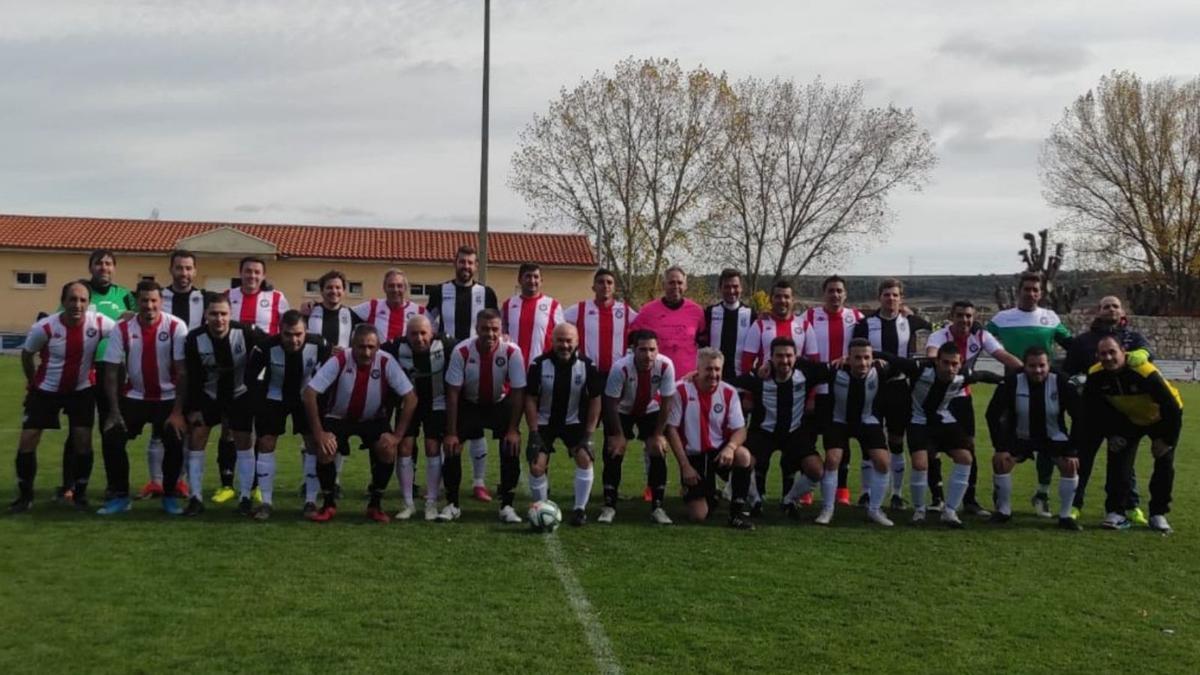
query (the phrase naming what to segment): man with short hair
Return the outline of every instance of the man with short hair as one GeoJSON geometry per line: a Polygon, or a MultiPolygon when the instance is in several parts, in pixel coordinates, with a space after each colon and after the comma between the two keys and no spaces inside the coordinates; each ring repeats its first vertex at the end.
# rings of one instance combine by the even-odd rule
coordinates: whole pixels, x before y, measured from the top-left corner
{"type": "MultiPolygon", "coordinates": [[[[916,350],[916,338],[919,331],[929,331],[932,324],[917,315],[905,312],[903,301],[903,284],[899,279],[887,278],[880,283],[878,289],[879,308],[854,325],[853,337],[869,339],[875,353],[887,353],[908,359],[916,350]]],[[[881,407],[887,431],[889,449],[891,453],[891,509],[898,510],[904,509],[904,501],[901,495],[905,470],[904,435],[910,418],[911,406],[908,382],[902,373],[897,373],[884,382],[880,395],[881,407]]],[[[859,503],[865,503],[865,492],[859,503]]]]}
{"type": "Polygon", "coordinates": [[[261,258],[249,256],[239,260],[240,286],[227,290],[233,320],[245,325],[252,325],[267,335],[278,334],[280,316],[289,309],[289,304],[281,291],[273,289],[268,291],[264,286],[266,279],[266,262],[261,258]]]}
{"type": "MultiPolygon", "coordinates": [[[[847,293],[845,279],[835,274],[824,279],[822,283],[823,305],[810,308],[804,314],[806,324],[812,329],[815,348],[806,350],[815,354],[815,360],[821,363],[829,363],[842,360],[848,356],[848,348],[853,335],[853,326],[864,317],[859,310],[846,306],[847,293]]],[[[813,418],[818,425],[824,425],[830,417],[833,402],[828,385],[819,385],[815,390],[813,418]]],[[[849,448],[845,448],[838,473],[836,498],[839,504],[850,505],[850,496],[848,486],[849,448]]],[[[864,473],[863,484],[868,484],[869,475],[864,473]]],[[[826,445],[827,455],[830,447],[826,445]]]]}
{"type": "Polygon", "coordinates": [[[1070,531],[1080,531],[1079,523],[1070,515],[1079,479],[1076,451],[1065,417],[1070,414],[1072,425],[1080,424],[1081,398],[1067,375],[1051,370],[1048,353],[1040,346],[1032,346],[1024,353],[1023,370],[1008,374],[1001,385],[996,388],[987,410],[987,422],[996,451],[993,457],[993,480],[996,504],[992,522],[1005,524],[1012,519],[1012,472],[1016,464],[1032,457],[1035,452],[1044,452],[1053,457],[1060,470],[1059,493],[1061,503],[1058,519],[1059,527],[1070,531]]]}
{"type": "MultiPolygon", "coordinates": [[[[1010,354],[1024,354],[1029,347],[1038,346],[1053,355],[1055,342],[1065,349],[1069,349],[1071,345],[1070,331],[1053,310],[1039,306],[1043,293],[1041,273],[1036,272],[1023,272],[1019,278],[1019,290],[1016,306],[999,312],[987,323],[987,330],[995,336],[1010,354]]],[[[1049,507],[1049,489],[1055,463],[1048,453],[1036,457],[1038,486],[1031,500],[1039,516],[1050,518],[1052,514],[1049,507]]]]}
{"type": "Polygon", "coordinates": [[[613,366],[626,352],[627,338],[630,332],[630,326],[638,314],[624,302],[616,299],[616,277],[609,269],[601,268],[594,273],[593,286],[594,297],[567,307],[563,313],[564,321],[575,326],[579,337],[578,352],[590,359],[602,376],[606,378],[613,366]]]}
{"type": "Polygon", "coordinates": [[[86,493],[93,463],[92,428],[96,411],[95,395],[91,380],[92,364],[99,342],[109,335],[115,325],[113,320],[89,309],[91,288],[85,281],[72,281],[63,286],[60,296],[62,310],[39,320],[31,327],[22,350],[21,360],[27,388],[16,462],[18,497],[8,506],[11,513],[22,513],[31,509],[34,496],[33,487],[37,469],[36,452],[43,430],[60,428],[59,413],[64,411],[68,418],[68,438],[75,470],[71,484],[59,494],[69,491],[76,508],[83,510],[89,508],[86,493]]]}
{"type": "Polygon", "coordinates": [[[352,310],[360,319],[375,326],[382,340],[389,341],[403,336],[408,321],[412,316],[425,314],[427,309],[409,300],[409,283],[406,273],[400,269],[392,268],[385,273],[383,283],[384,299],[371,299],[355,306],[352,310]]]}
{"type": "Polygon", "coordinates": [[[437,507],[443,465],[442,444],[446,426],[446,370],[455,345],[449,337],[435,337],[431,323],[426,315],[415,315],[410,317],[404,338],[386,343],[382,349],[396,358],[417,391],[417,407],[399,447],[399,460],[396,471],[401,484],[401,491],[404,504],[395,517],[400,520],[409,520],[416,510],[413,503],[414,459],[417,436],[424,430],[424,447],[426,458],[426,487],[424,515],[426,521],[436,521],[439,515],[437,507]]]}
{"type": "Polygon", "coordinates": [[[327,522],[335,516],[337,508],[335,454],[349,455],[351,437],[357,437],[373,456],[371,490],[366,516],[370,521],[385,524],[391,520],[382,507],[382,495],[393,473],[397,449],[406,432],[417,404],[415,391],[396,359],[380,350],[379,331],[372,323],[364,323],[355,328],[350,351],[336,354],[324,363],[304,388],[303,400],[317,453],[317,471],[323,495],[323,505],[308,517],[313,522],[327,522]],[[401,398],[401,415],[393,428],[389,423],[389,400],[393,397],[401,398]],[[318,398],[327,392],[329,396],[323,410],[318,398]]]}
{"type": "Polygon", "coordinates": [[[698,304],[686,298],[687,284],[687,275],[679,265],[672,265],[663,274],[663,296],[642,306],[636,319],[631,325],[631,330],[645,329],[655,332],[658,337],[658,351],[676,366],[677,376],[690,372],[696,363],[697,350],[705,332],[704,311],[698,304]]]}
{"type": "Polygon", "coordinates": [[[168,515],[182,515],[183,509],[177,500],[176,489],[183,463],[183,441],[187,428],[183,413],[183,392],[186,388],[185,347],[188,331],[183,319],[163,312],[161,287],[154,281],[141,281],[136,288],[138,311],[136,315],[117,322],[102,359],[109,366],[105,369],[104,392],[109,401],[109,413],[102,425],[104,456],[107,481],[106,502],[97,513],[101,515],[116,515],[130,510],[129,459],[126,451],[127,441],[139,436],[145,424],[149,423],[164,447],[163,461],[162,508],[168,515]]]}
{"type": "Polygon", "coordinates": [[[501,318],[499,311],[487,308],[477,314],[476,336],[458,344],[452,353],[445,377],[447,388],[447,414],[446,435],[443,440],[443,478],[447,495],[447,504],[439,515],[439,521],[453,521],[460,517],[458,496],[461,479],[461,440],[482,439],[485,430],[491,430],[494,438],[500,441],[501,466],[499,491],[501,500],[500,519],[502,523],[521,523],[522,519],[513,508],[514,492],[520,477],[520,441],[519,426],[527,381],[523,355],[516,343],[502,341],[501,318]]]}
{"type": "Polygon", "coordinates": [[[724,366],[723,379],[731,383],[736,376],[746,371],[743,354],[747,351],[746,343],[754,318],[754,310],[742,301],[742,276],[739,270],[732,268],[724,268],[718,278],[719,302],[704,308],[704,332],[701,337],[701,342],[706,346],[711,346],[720,350],[724,357],[724,366]]]}
{"type": "Polygon", "coordinates": [[[551,351],[534,358],[529,368],[525,400],[525,414],[529,430],[529,438],[526,454],[530,472],[529,485],[533,502],[546,501],[549,493],[547,472],[550,455],[554,452],[554,441],[561,440],[576,465],[574,476],[574,505],[569,522],[573,526],[583,526],[587,523],[586,509],[594,479],[592,437],[599,421],[604,384],[592,361],[578,352],[578,334],[573,324],[563,323],[553,329],[551,351]]]}
{"type": "Polygon", "coordinates": [[[667,473],[665,457],[667,446],[664,435],[670,406],[669,401],[675,394],[675,368],[668,358],[658,353],[658,337],[652,330],[639,329],[629,333],[632,352],[619,360],[610,372],[606,382],[604,404],[606,439],[602,477],[604,500],[598,522],[610,523],[615,519],[622,465],[628,442],[635,435],[643,442],[644,452],[648,459],[648,481],[651,491],[651,519],[658,524],[673,524],[663,508],[667,473]]]}
{"type": "MultiPolygon", "coordinates": [[[[462,245],[457,250],[454,261],[455,277],[428,290],[427,310],[436,335],[451,338],[456,344],[475,336],[477,314],[485,308],[498,309],[497,297],[493,289],[476,281],[478,261],[476,248],[469,245],[462,245]]],[[[483,502],[489,502],[493,499],[485,484],[487,452],[486,441],[481,437],[469,442],[473,473],[473,498],[483,502]]]]}
{"type": "MultiPolygon", "coordinates": [[[[234,461],[229,473],[237,478],[240,514],[252,516],[250,497],[255,471],[255,456],[251,438],[253,411],[245,379],[245,371],[250,350],[265,337],[256,327],[233,320],[230,300],[226,295],[209,293],[205,299],[205,323],[187,334],[185,346],[186,376],[188,388],[185,404],[185,412],[191,430],[188,442],[188,472],[190,499],[184,515],[197,516],[204,512],[202,488],[206,447],[212,427],[219,425],[229,429],[234,450],[234,461]]],[[[226,485],[222,486],[232,491],[232,485],[226,485]]]]}
{"type": "Polygon", "coordinates": [[[722,381],[723,355],[716,348],[706,347],[698,351],[694,380],[686,378],[678,383],[675,396],[671,398],[668,416],[667,439],[679,466],[690,521],[696,523],[706,520],[717,497],[715,480],[718,473],[731,478],[732,494],[728,524],[735,529],[754,530],[754,524],[750,518],[747,506],[753,460],[750,451],[744,446],[747,430],[738,394],[733,386],[722,381]]]}
{"type": "Polygon", "coordinates": [[[564,321],[562,309],[557,300],[542,293],[541,267],[536,263],[528,262],[522,264],[518,271],[520,292],[504,301],[501,306],[502,330],[521,350],[522,354],[531,359],[546,352],[551,348],[553,327],[564,321]]]}
{"type": "MultiPolygon", "coordinates": [[[[276,473],[276,449],[279,436],[286,432],[288,417],[292,420],[293,434],[301,436],[304,442],[303,461],[306,476],[316,473],[315,445],[308,416],[303,404],[302,392],[332,352],[321,335],[308,332],[303,317],[298,310],[289,310],[281,316],[279,333],[264,340],[251,350],[246,371],[246,380],[251,390],[256,438],[255,473],[260,490],[262,502],[252,516],[259,521],[269,520],[273,510],[273,491],[276,473]]],[[[306,517],[316,510],[314,490],[311,494],[306,484],[304,512],[306,517]]]]}
{"type": "Polygon", "coordinates": [[[1148,437],[1154,461],[1149,485],[1150,497],[1148,526],[1153,530],[1164,533],[1172,532],[1166,516],[1170,509],[1174,478],[1174,456],[1182,425],[1182,399],[1178,391],[1167,381],[1153,364],[1148,362],[1135,366],[1130,363],[1127,353],[1116,336],[1102,337],[1097,347],[1098,363],[1090,368],[1083,396],[1084,428],[1088,434],[1080,440],[1083,451],[1094,454],[1100,443],[1106,440],[1109,449],[1104,528],[1125,529],[1131,525],[1123,513],[1129,499],[1131,468],[1136,458],[1137,447],[1142,437],[1148,437]]]}
{"type": "Polygon", "coordinates": [[[306,332],[322,337],[332,353],[349,349],[353,328],[363,321],[355,311],[342,303],[347,291],[348,283],[344,274],[337,270],[332,270],[322,275],[318,280],[322,300],[310,308],[306,321],[306,332]]]}

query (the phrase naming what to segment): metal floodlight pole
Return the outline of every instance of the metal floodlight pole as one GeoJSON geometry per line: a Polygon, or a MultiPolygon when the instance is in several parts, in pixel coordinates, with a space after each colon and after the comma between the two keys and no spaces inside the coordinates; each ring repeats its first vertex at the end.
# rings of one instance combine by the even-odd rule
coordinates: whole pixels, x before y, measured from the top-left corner
{"type": "Polygon", "coordinates": [[[480,191],[479,218],[478,276],[481,283],[486,284],[488,271],[488,227],[487,218],[488,196],[488,157],[489,135],[489,83],[490,61],[490,0],[484,0],[483,67],[482,100],[480,191]]]}

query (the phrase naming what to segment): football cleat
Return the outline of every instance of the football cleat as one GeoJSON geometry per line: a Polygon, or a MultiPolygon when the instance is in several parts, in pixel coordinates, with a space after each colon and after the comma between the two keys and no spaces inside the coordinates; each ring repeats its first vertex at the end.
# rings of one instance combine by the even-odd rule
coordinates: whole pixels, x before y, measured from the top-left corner
{"type": "Polygon", "coordinates": [[[881,509],[879,510],[867,510],[867,520],[871,522],[875,523],[884,527],[891,527],[895,524],[884,513],[881,509]]]}
{"type": "Polygon", "coordinates": [[[903,511],[907,509],[908,503],[899,495],[892,495],[890,499],[889,508],[894,511],[903,511]]]}
{"type": "Polygon", "coordinates": [[[8,509],[9,513],[13,515],[25,513],[31,509],[33,504],[33,500],[19,497],[10,503],[8,509]]]}
{"type": "Polygon", "coordinates": [[[614,520],[616,513],[615,507],[605,506],[601,508],[597,521],[597,522],[605,524],[611,524],[614,520]]]}
{"type": "Polygon", "coordinates": [[[410,504],[405,504],[395,515],[395,519],[407,521],[411,519],[415,512],[415,507],[410,504]]]}
{"type": "Polygon", "coordinates": [[[251,498],[255,504],[261,504],[263,503],[261,491],[259,487],[253,487],[251,494],[251,498]]]}
{"type": "Polygon", "coordinates": [[[830,525],[834,516],[834,510],[832,507],[828,508],[823,507],[814,522],[819,525],[830,525]]]}
{"type": "Polygon", "coordinates": [[[989,518],[989,522],[993,524],[1006,524],[1010,522],[1012,518],[1012,514],[1006,514],[999,511],[994,511],[989,518]]]}
{"type": "Polygon", "coordinates": [[[72,504],[74,495],[72,490],[69,488],[60,487],[55,487],[55,492],[52,500],[54,503],[67,504],[72,504]]]}
{"type": "Polygon", "coordinates": [[[272,514],[273,508],[271,504],[263,503],[256,508],[253,514],[253,519],[257,521],[262,522],[269,520],[272,514]]]}
{"type": "Polygon", "coordinates": [[[96,511],[97,515],[108,516],[127,512],[131,510],[132,506],[132,501],[127,497],[115,497],[106,501],[103,506],[96,511]]]}
{"type": "Polygon", "coordinates": [[[500,523],[513,524],[522,523],[522,518],[518,515],[513,507],[511,505],[500,508],[498,516],[500,523]]]}
{"type": "Polygon", "coordinates": [[[755,525],[750,519],[748,515],[743,513],[733,513],[729,515],[728,526],[734,529],[745,530],[751,531],[755,529],[755,525]]]}
{"type": "Polygon", "coordinates": [[[946,508],[941,512],[940,522],[944,525],[953,529],[964,529],[964,524],[959,517],[956,511],[946,508]]]}
{"type": "Polygon", "coordinates": [[[1144,511],[1139,507],[1134,507],[1134,508],[1126,512],[1126,515],[1133,524],[1140,525],[1149,525],[1144,511]]]}
{"type": "Polygon", "coordinates": [[[642,500],[647,503],[653,502],[653,490],[648,484],[644,489],[642,496],[642,500]]]}
{"type": "Polygon", "coordinates": [[[161,506],[165,514],[172,516],[181,516],[184,512],[184,508],[180,503],[179,498],[174,496],[162,496],[161,506]]]}
{"type": "Polygon", "coordinates": [[[378,506],[369,506],[366,511],[366,518],[371,521],[382,524],[386,524],[390,522],[390,518],[382,508],[378,506]]]}
{"type": "Polygon", "coordinates": [[[911,521],[911,523],[915,525],[922,524],[926,521],[926,509],[924,508],[914,509],[911,521]]]}
{"type": "Polygon", "coordinates": [[[1105,519],[1101,522],[1101,527],[1105,529],[1116,530],[1128,530],[1131,526],[1131,522],[1121,513],[1113,512],[1106,515],[1105,519]]]}
{"type": "Polygon", "coordinates": [[[135,498],[141,500],[163,497],[164,493],[164,489],[162,484],[157,481],[148,481],[141,489],[138,493],[135,498]]]}
{"type": "Polygon", "coordinates": [[[306,519],[311,519],[311,516],[315,514],[318,510],[317,505],[313,502],[306,502],[303,506],[302,512],[302,516],[306,519]]]}
{"type": "Polygon", "coordinates": [[[232,487],[227,486],[223,486],[215,490],[211,498],[214,503],[220,504],[228,501],[234,498],[236,494],[232,487]]]}
{"type": "Polygon", "coordinates": [[[315,522],[327,522],[333,519],[337,511],[336,506],[329,505],[320,507],[309,516],[309,520],[315,522]]]}
{"type": "Polygon", "coordinates": [[[859,507],[865,507],[869,506],[870,500],[870,496],[866,493],[862,493],[856,502],[859,507]]]}
{"type": "Polygon", "coordinates": [[[249,517],[253,515],[254,510],[252,502],[250,498],[241,498],[239,502],[237,511],[239,515],[249,517]]]}
{"type": "Polygon", "coordinates": [[[943,499],[935,496],[928,507],[928,511],[939,512],[943,512],[945,505],[943,499]]]}
{"type": "Polygon", "coordinates": [[[581,527],[587,524],[587,517],[584,509],[574,509],[570,518],[570,524],[575,527],[581,527]]]}
{"type": "Polygon", "coordinates": [[[180,479],[176,482],[175,491],[176,496],[183,499],[187,499],[190,495],[189,486],[185,480],[180,479]]]}
{"type": "Polygon", "coordinates": [[[1058,517],[1058,528],[1069,531],[1080,531],[1083,529],[1075,519],[1068,517],[1058,517]]]}
{"type": "Polygon", "coordinates": [[[836,500],[838,505],[846,506],[850,506],[850,493],[848,488],[838,488],[836,492],[836,500]]]}
{"type": "Polygon", "coordinates": [[[662,507],[659,507],[652,510],[650,514],[650,517],[653,522],[659,525],[671,525],[673,522],[662,507]]]}
{"type": "Polygon", "coordinates": [[[987,518],[992,514],[977,502],[965,502],[963,505],[962,510],[969,514],[982,518],[987,518]]]}
{"type": "Polygon", "coordinates": [[[426,501],[424,512],[424,519],[428,522],[436,521],[439,515],[437,506],[435,502],[426,501]]]}
{"type": "Polygon", "coordinates": [[[460,507],[454,504],[448,504],[438,513],[437,520],[440,522],[450,522],[458,520],[461,516],[461,511],[460,507]]]}
{"type": "Polygon", "coordinates": [[[793,520],[798,520],[800,517],[800,512],[798,507],[793,503],[783,505],[783,512],[788,519],[793,520]]]}
{"type": "Polygon", "coordinates": [[[811,506],[813,503],[813,496],[811,492],[809,492],[802,495],[798,501],[799,505],[804,506],[811,506]]]}
{"type": "Polygon", "coordinates": [[[1173,531],[1167,520],[1166,516],[1162,514],[1150,516],[1148,525],[1151,530],[1165,534],[1169,534],[1173,531]]]}
{"type": "Polygon", "coordinates": [[[483,485],[477,485],[473,487],[472,496],[475,500],[486,503],[493,501],[493,497],[487,487],[483,485]]]}
{"type": "Polygon", "coordinates": [[[195,517],[201,515],[205,510],[204,503],[197,497],[194,496],[189,499],[187,506],[182,514],[187,517],[195,517]]]}
{"type": "Polygon", "coordinates": [[[1076,507],[1072,507],[1070,511],[1070,517],[1073,519],[1078,520],[1081,514],[1080,509],[1076,507]]]}
{"type": "Polygon", "coordinates": [[[1053,516],[1050,507],[1049,498],[1047,494],[1042,492],[1037,492],[1031,499],[1031,503],[1039,517],[1049,518],[1053,516]]]}

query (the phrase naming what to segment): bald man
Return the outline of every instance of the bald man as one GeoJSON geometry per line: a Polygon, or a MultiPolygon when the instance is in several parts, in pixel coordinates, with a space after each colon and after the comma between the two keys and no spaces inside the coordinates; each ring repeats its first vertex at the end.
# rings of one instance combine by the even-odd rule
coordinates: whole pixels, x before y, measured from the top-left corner
{"type": "Polygon", "coordinates": [[[586,508],[594,480],[593,466],[594,460],[592,438],[600,416],[604,382],[591,360],[578,353],[578,332],[572,324],[562,323],[553,328],[551,350],[532,361],[527,378],[525,413],[530,432],[526,454],[530,470],[529,487],[534,502],[548,499],[548,463],[556,441],[561,439],[575,463],[573,512],[569,521],[573,526],[583,526],[587,523],[586,508]]]}

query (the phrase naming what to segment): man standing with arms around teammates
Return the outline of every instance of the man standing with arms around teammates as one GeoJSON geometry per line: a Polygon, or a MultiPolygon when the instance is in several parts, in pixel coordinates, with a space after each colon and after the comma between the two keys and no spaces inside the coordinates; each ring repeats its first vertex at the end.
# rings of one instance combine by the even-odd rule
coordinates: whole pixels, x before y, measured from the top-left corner
{"type": "MultiPolygon", "coordinates": [[[[454,263],[455,275],[453,279],[431,288],[428,295],[427,310],[436,335],[451,338],[456,344],[475,336],[476,316],[485,308],[498,310],[497,298],[494,290],[476,281],[478,262],[476,248],[463,244],[457,250],[454,263]]],[[[490,502],[492,498],[485,484],[487,452],[486,441],[481,437],[468,443],[473,472],[473,497],[479,501],[490,502]]]]}
{"type": "Polygon", "coordinates": [[[188,330],[182,319],[163,311],[161,287],[154,281],[141,281],[136,288],[138,313],[117,323],[102,359],[107,365],[103,387],[109,402],[109,416],[103,421],[104,453],[108,497],[99,515],[115,515],[130,510],[129,460],[126,448],[128,440],[137,437],[147,423],[164,446],[162,509],[170,515],[181,515],[184,509],[178,502],[176,490],[183,463],[183,440],[187,428],[183,413],[183,393],[186,389],[185,346],[188,330]]]}
{"type": "Polygon", "coordinates": [[[447,505],[438,516],[440,521],[456,521],[461,514],[458,497],[461,474],[461,440],[482,439],[485,430],[491,430],[494,438],[500,441],[501,466],[500,487],[501,506],[499,517],[502,523],[518,523],[522,520],[513,507],[515,489],[520,477],[520,443],[519,424],[523,408],[527,375],[521,350],[515,343],[501,341],[501,317],[495,309],[483,309],[477,316],[475,337],[460,343],[455,347],[446,372],[447,418],[446,435],[443,441],[443,478],[447,495],[447,505]]]}
{"type": "Polygon", "coordinates": [[[587,523],[586,509],[594,479],[592,436],[599,422],[604,384],[591,360],[577,352],[578,336],[573,324],[565,323],[555,327],[552,334],[553,345],[550,351],[534,359],[529,370],[525,400],[525,413],[529,431],[527,451],[530,473],[529,484],[532,498],[535,502],[548,500],[548,465],[556,440],[561,440],[575,463],[574,484],[574,505],[570,522],[574,526],[583,526],[587,523]]]}
{"type": "MultiPolygon", "coordinates": [[[[1043,294],[1041,275],[1035,271],[1020,274],[1017,306],[997,313],[988,323],[986,327],[1000,342],[1010,354],[1023,354],[1031,347],[1038,346],[1049,354],[1053,354],[1055,342],[1068,350],[1071,342],[1070,332],[1053,310],[1038,306],[1043,294]]],[[[1031,501],[1040,516],[1048,518],[1052,516],[1049,506],[1049,489],[1055,464],[1049,453],[1036,456],[1038,487],[1031,501]]]]}

